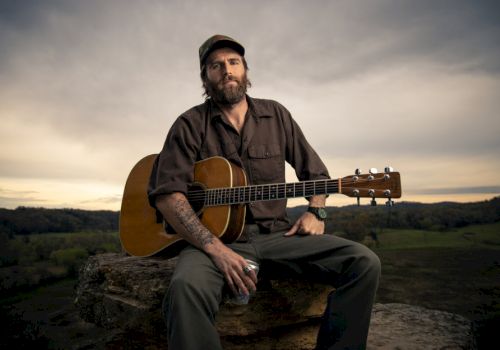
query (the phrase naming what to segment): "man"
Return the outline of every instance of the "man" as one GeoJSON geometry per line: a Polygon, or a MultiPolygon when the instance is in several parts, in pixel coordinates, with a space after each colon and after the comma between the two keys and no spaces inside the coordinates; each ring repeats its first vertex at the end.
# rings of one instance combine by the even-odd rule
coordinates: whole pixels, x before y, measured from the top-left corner
{"type": "Polygon", "coordinates": [[[176,232],[191,244],[181,252],[164,301],[164,312],[167,324],[169,349],[221,349],[221,344],[213,323],[222,298],[223,287],[227,285],[234,294],[242,293],[248,295],[256,290],[257,278],[254,271],[247,268],[247,259],[255,260],[265,268],[267,262],[275,262],[284,269],[332,285],[336,290],[330,294],[317,339],[317,349],[361,349],[365,347],[372,307],[380,272],[380,262],[376,255],[360,244],[325,233],[324,214],[325,196],[321,195],[309,197],[309,209],[293,225],[289,224],[286,212],[286,200],[258,202],[248,204],[245,231],[241,238],[230,244],[224,244],[206,228],[195,214],[186,198],[188,185],[193,181],[193,167],[195,162],[213,156],[222,156],[244,169],[250,184],[281,183],[285,181],[285,160],[293,166],[300,180],[328,179],[327,169],[309,144],[288,111],[275,101],[250,98],[246,93],[249,82],[244,47],[232,38],[217,34],[208,39],[199,49],[201,76],[207,99],[204,103],[189,110],[180,116],[173,125],[153,169],[150,182],[149,198],[176,232]]]}

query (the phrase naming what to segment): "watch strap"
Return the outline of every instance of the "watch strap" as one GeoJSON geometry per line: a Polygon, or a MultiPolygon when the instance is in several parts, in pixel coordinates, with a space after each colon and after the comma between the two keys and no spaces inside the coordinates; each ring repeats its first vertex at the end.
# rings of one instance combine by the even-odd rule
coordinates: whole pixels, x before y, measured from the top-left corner
{"type": "Polygon", "coordinates": [[[321,221],[325,221],[326,217],[325,207],[308,207],[307,211],[313,214],[317,219],[321,221]],[[324,215],[321,215],[322,214],[324,215]]]}

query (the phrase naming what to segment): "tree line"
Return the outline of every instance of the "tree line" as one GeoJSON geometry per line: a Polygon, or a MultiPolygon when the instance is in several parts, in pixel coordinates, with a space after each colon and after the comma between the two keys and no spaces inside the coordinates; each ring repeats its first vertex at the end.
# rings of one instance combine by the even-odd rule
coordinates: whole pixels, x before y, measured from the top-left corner
{"type": "Polygon", "coordinates": [[[98,231],[107,232],[118,230],[119,212],[102,210],[96,211],[73,209],[54,209],[23,207],[19,207],[15,209],[0,209],[0,234],[6,234],[11,237],[14,235],[23,235],[37,233],[49,233],[77,232],[90,231],[94,232],[98,231]]]}
{"type": "MultiPolygon", "coordinates": [[[[326,223],[326,231],[332,233],[339,233],[353,240],[360,241],[371,232],[380,232],[387,228],[394,229],[413,229],[435,231],[444,231],[476,224],[494,223],[500,221],[500,197],[495,197],[490,200],[470,203],[456,203],[448,202],[428,204],[405,202],[397,203],[392,207],[381,205],[373,207],[369,205],[340,207],[327,207],[328,217],[326,223]]],[[[295,218],[303,212],[304,208],[296,207],[289,210],[291,218],[295,218]]]]}
{"type": "MultiPolygon", "coordinates": [[[[442,203],[428,204],[404,202],[397,203],[392,207],[381,205],[374,207],[367,205],[360,206],[332,207],[327,207],[328,217],[326,225],[329,232],[341,232],[353,239],[358,239],[373,230],[382,230],[386,228],[431,230],[432,231],[443,231],[473,224],[491,223],[500,221],[500,197],[495,197],[490,200],[470,203],[442,203]]],[[[74,209],[55,209],[20,207],[16,209],[0,209],[0,234],[11,236],[36,233],[79,232],[118,232],[119,212],[115,211],[93,211],[74,209]]],[[[290,217],[294,219],[304,211],[304,207],[288,208],[290,217]]]]}

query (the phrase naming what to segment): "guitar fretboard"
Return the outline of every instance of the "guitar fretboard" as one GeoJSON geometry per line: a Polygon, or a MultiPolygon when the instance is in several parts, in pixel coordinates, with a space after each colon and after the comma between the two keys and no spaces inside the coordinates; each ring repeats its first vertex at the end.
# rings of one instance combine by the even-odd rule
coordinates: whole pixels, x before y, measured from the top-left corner
{"type": "Polygon", "coordinates": [[[316,195],[330,194],[339,193],[338,180],[325,179],[321,180],[307,181],[292,183],[268,184],[260,185],[244,186],[228,188],[216,188],[206,190],[205,195],[204,205],[209,206],[228,205],[248,203],[252,202],[277,200],[290,198],[305,197],[316,195]]]}

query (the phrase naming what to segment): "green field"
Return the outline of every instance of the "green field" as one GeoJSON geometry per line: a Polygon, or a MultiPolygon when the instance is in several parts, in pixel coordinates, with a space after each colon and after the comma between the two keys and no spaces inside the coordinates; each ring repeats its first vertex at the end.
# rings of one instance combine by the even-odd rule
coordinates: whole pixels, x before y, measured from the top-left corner
{"type": "Polygon", "coordinates": [[[379,256],[382,262],[382,275],[376,301],[384,303],[394,302],[411,304],[460,314],[472,320],[480,348],[487,349],[486,342],[490,339],[496,339],[496,333],[500,327],[500,223],[470,226],[452,231],[441,232],[408,230],[388,230],[378,235],[379,245],[369,239],[364,240],[379,256]]]}
{"type": "Polygon", "coordinates": [[[386,230],[378,234],[379,246],[377,247],[368,237],[364,243],[378,251],[382,250],[399,249],[436,248],[475,248],[500,249],[500,222],[492,224],[473,225],[450,231],[405,230],[386,230]]]}

